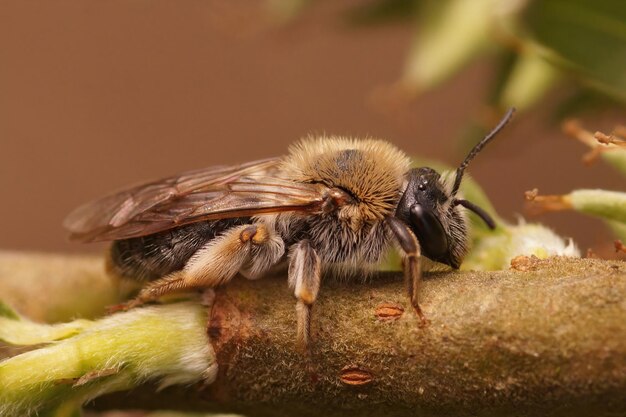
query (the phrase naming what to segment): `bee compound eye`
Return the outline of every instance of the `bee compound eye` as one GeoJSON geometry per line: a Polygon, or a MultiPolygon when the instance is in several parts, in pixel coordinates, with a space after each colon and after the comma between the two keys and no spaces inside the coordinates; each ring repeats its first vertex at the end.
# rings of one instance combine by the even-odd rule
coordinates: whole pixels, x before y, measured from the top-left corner
{"type": "Polygon", "coordinates": [[[432,211],[427,209],[420,204],[413,204],[410,209],[410,220],[412,228],[416,235],[422,248],[424,255],[434,260],[442,260],[448,257],[448,239],[444,227],[436,216],[432,211]]]}

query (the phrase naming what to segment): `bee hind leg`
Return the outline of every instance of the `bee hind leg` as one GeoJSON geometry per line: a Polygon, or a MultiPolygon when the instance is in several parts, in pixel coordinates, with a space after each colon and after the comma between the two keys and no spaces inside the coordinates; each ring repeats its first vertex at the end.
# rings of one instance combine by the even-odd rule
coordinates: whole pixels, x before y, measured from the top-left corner
{"type": "Polygon", "coordinates": [[[419,304],[418,293],[421,280],[421,252],[419,242],[414,234],[406,224],[400,220],[394,217],[387,217],[386,222],[398,241],[404,253],[403,262],[403,268],[405,279],[407,286],[407,292],[412,306],[416,314],[420,320],[420,326],[424,326],[430,323],[424,314],[419,304]]]}
{"type": "Polygon", "coordinates": [[[288,276],[290,288],[294,289],[294,294],[297,300],[296,308],[297,316],[297,330],[296,343],[299,350],[307,352],[310,341],[310,329],[311,313],[312,307],[315,302],[319,291],[321,275],[321,264],[320,259],[315,250],[310,244],[309,240],[303,240],[291,247],[288,276]]]}
{"type": "Polygon", "coordinates": [[[140,291],[138,296],[126,304],[126,309],[135,307],[150,301],[153,301],[167,294],[189,290],[209,287],[211,288],[229,282],[250,260],[251,256],[268,242],[276,238],[269,232],[264,224],[253,224],[234,227],[222,235],[210,241],[192,256],[182,270],[174,272],[151,283],[140,291]]]}

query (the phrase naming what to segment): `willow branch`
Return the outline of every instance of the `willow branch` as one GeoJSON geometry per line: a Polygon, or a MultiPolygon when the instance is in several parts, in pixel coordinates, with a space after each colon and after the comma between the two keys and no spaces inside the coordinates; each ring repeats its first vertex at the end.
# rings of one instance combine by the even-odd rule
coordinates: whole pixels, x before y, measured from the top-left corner
{"type": "MultiPolygon", "coordinates": [[[[146,386],[132,394],[105,396],[95,403],[97,408],[168,408],[239,412],[257,415],[344,415],[348,411],[361,415],[425,415],[447,413],[451,415],[492,415],[549,413],[559,415],[597,415],[626,412],[626,266],[623,262],[612,261],[551,259],[543,262],[531,258],[515,264],[517,271],[445,273],[427,276],[421,292],[422,305],[432,324],[421,329],[404,295],[404,287],[396,274],[381,275],[363,284],[342,284],[326,281],[315,308],[313,326],[314,342],[309,356],[295,350],[295,304],[285,279],[271,278],[255,281],[238,279],[217,291],[208,322],[208,336],[220,370],[213,384],[167,389],[155,395],[153,386],[146,386]]],[[[154,339],[153,351],[161,351],[167,343],[154,339]]]]}

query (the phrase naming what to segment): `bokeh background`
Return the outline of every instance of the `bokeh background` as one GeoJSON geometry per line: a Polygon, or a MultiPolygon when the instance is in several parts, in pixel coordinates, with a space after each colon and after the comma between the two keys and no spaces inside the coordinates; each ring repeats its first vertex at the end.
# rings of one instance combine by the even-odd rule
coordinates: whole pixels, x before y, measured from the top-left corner
{"type": "MultiPolygon", "coordinates": [[[[64,216],[81,203],[131,183],[216,164],[230,164],[283,154],[290,143],[304,135],[321,132],[386,138],[411,154],[457,164],[483,128],[491,127],[508,103],[522,107],[513,124],[475,160],[469,171],[485,189],[500,214],[511,221],[524,214],[523,191],[536,187],[546,194],[565,193],[577,188],[624,189],[623,180],[602,162],[586,167],[580,161],[587,149],[562,133],[559,125],[566,117],[577,116],[592,130],[610,131],[615,124],[626,121],[619,84],[611,91],[611,77],[620,67],[619,55],[601,48],[620,47],[603,41],[578,44],[581,49],[599,50],[610,63],[607,79],[563,61],[579,59],[564,52],[555,61],[557,70],[520,86],[516,94],[502,87],[518,55],[534,50],[521,33],[542,40],[542,23],[520,26],[522,1],[473,0],[474,6],[501,3],[496,15],[469,15],[460,21],[485,28],[459,26],[456,37],[433,29],[442,10],[424,10],[422,1],[365,1],[353,0],[313,1],[168,1],[2,0],[0,10],[0,249],[77,252],[98,251],[102,246],[68,243],[61,225],[64,216]],[[435,62],[443,50],[453,54],[457,47],[461,60],[443,68],[435,79],[414,70],[435,62]],[[435,40],[432,56],[420,55],[435,40]],[[462,49],[463,39],[476,45],[462,49]]],[[[572,213],[554,213],[537,218],[565,236],[573,236],[582,249],[610,247],[612,236],[600,221],[572,213]]],[[[606,14],[591,17],[594,30],[600,30],[617,2],[600,0],[594,4],[606,14]]],[[[626,42],[619,20],[610,33],[626,42]]],[[[577,0],[568,3],[583,7],[590,2],[577,0]]],[[[557,31],[556,39],[572,35],[557,31]]]]}

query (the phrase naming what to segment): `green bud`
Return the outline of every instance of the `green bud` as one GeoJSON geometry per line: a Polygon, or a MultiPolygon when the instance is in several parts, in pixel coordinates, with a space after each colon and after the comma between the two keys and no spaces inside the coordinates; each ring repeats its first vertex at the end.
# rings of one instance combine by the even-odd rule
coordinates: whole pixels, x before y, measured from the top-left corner
{"type": "Polygon", "coordinates": [[[13,345],[32,345],[46,343],[67,338],[79,333],[93,323],[88,320],[78,320],[68,323],[63,323],[51,325],[37,323],[20,316],[4,303],[0,301],[0,340],[13,345]]]}
{"type": "Polygon", "coordinates": [[[610,191],[598,189],[582,189],[574,191],[567,196],[565,196],[570,203],[573,209],[582,213],[593,215],[604,219],[626,224],[626,193],[622,192],[610,191]]]}
{"type": "Polygon", "coordinates": [[[521,221],[519,225],[504,225],[491,235],[486,235],[475,241],[473,247],[462,265],[462,270],[501,270],[509,268],[512,259],[521,255],[537,257],[543,259],[553,256],[559,256],[580,257],[580,253],[572,239],[563,239],[548,228],[540,224],[529,224],[521,221]]]}
{"type": "Polygon", "coordinates": [[[147,380],[157,380],[162,387],[174,384],[188,384],[205,378],[210,382],[216,377],[217,367],[215,356],[206,334],[207,309],[192,301],[140,308],[109,316],[93,322],[73,336],[50,345],[15,356],[0,362],[0,416],[28,416],[64,410],[64,404],[80,404],[102,394],[129,389],[147,380]]]}

